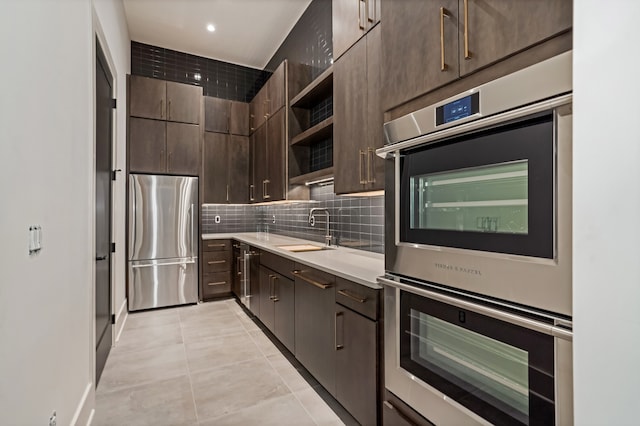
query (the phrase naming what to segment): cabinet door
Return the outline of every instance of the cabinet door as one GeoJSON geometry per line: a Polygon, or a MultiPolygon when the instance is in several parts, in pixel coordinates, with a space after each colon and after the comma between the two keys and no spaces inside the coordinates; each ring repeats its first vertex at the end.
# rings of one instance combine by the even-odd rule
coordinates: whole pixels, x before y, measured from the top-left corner
{"type": "Polygon", "coordinates": [[[573,9],[571,0],[548,0],[543,3],[531,1],[493,0],[459,0],[460,42],[460,75],[464,75],[554,36],[571,28],[573,9]],[[465,29],[465,4],[467,4],[466,17],[469,26],[465,29]],[[467,44],[465,48],[465,33],[467,44]]]}
{"type": "Polygon", "coordinates": [[[129,112],[130,116],[145,118],[160,119],[166,119],[166,108],[167,104],[166,97],[166,81],[152,78],[130,75],[130,82],[129,105],[129,112]]]}
{"type": "Polygon", "coordinates": [[[275,309],[274,314],[274,324],[276,337],[293,353],[295,353],[295,288],[294,281],[279,274],[274,274],[276,278],[274,280],[274,298],[273,300],[275,309]]]}
{"type": "Polygon", "coordinates": [[[203,184],[203,203],[224,203],[228,201],[227,197],[228,191],[228,161],[229,135],[218,133],[205,132],[204,139],[203,184]]]}
{"type": "Polygon", "coordinates": [[[167,90],[167,119],[170,121],[195,124],[199,124],[200,118],[202,95],[202,87],[173,82],[166,82],[167,90]]]}
{"type": "Polygon", "coordinates": [[[129,121],[129,168],[131,172],[162,173],[166,173],[166,151],[165,147],[166,135],[166,123],[161,121],[131,117],[129,121]]]}
{"type": "Polygon", "coordinates": [[[167,122],[167,172],[170,173],[190,175],[199,175],[201,158],[200,145],[200,127],[197,125],[171,122],[167,122]]]}
{"type": "Polygon", "coordinates": [[[286,175],[285,151],[287,144],[285,126],[286,110],[281,108],[278,112],[269,119],[266,124],[267,173],[264,185],[263,194],[263,199],[267,201],[284,200],[286,192],[286,187],[285,173],[286,175]]]}
{"type": "Polygon", "coordinates": [[[231,135],[228,147],[228,161],[226,165],[229,171],[227,180],[229,191],[228,201],[235,204],[248,203],[249,199],[249,193],[248,189],[249,181],[249,138],[246,136],[241,136],[231,135]]]}
{"type": "Polygon", "coordinates": [[[260,268],[260,291],[259,300],[260,306],[259,317],[263,324],[272,332],[274,332],[274,312],[275,308],[272,298],[274,290],[274,273],[269,269],[262,266],[260,268]]]}
{"type": "Polygon", "coordinates": [[[332,0],[332,18],[333,40],[333,54],[334,60],[337,59],[365,34],[368,25],[366,16],[367,8],[366,0],[332,0]]]}
{"type": "Polygon", "coordinates": [[[254,247],[250,247],[250,251],[251,255],[249,259],[249,310],[256,316],[260,317],[260,297],[261,293],[260,284],[260,251],[254,247]]]}
{"type": "Polygon", "coordinates": [[[367,159],[366,164],[366,170],[367,190],[379,190],[384,188],[385,161],[374,153],[376,149],[382,147],[384,143],[383,134],[384,115],[381,104],[380,89],[381,91],[381,64],[382,60],[381,41],[381,25],[378,25],[369,32],[366,37],[367,55],[367,112],[366,155],[367,159]]]}
{"type": "Polygon", "coordinates": [[[367,56],[366,39],[362,39],[334,63],[333,104],[333,139],[334,189],[336,194],[363,191],[365,182],[366,154],[367,119],[367,83],[366,66],[367,56]]]}
{"type": "Polygon", "coordinates": [[[249,127],[249,104],[244,102],[230,101],[230,133],[234,135],[248,136],[250,134],[249,127]]]}
{"type": "Polygon", "coordinates": [[[295,356],[326,390],[335,395],[336,352],[335,347],[335,317],[334,312],[335,296],[333,286],[333,277],[315,270],[295,264],[302,271],[295,277],[295,356]]]}
{"type": "Polygon", "coordinates": [[[266,136],[267,126],[263,125],[254,132],[252,136],[252,146],[251,144],[253,161],[253,179],[252,183],[253,187],[253,201],[260,202],[264,201],[263,194],[264,194],[265,180],[267,180],[267,171],[266,136]]]}
{"type": "Polygon", "coordinates": [[[251,102],[250,105],[250,129],[252,132],[257,130],[261,126],[263,125],[266,119],[267,85],[265,84],[259,91],[251,102]]]}
{"type": "Polygon", "coordinates": [[[442,0],[438,2],[432,2],[421,0],[405,0],[401,1],[389,0],[382,4],[382,76],[382,108],[386,111],[458,78],[458,0],[442,0]],[[440,10],[441,6],[448,17],[443,18],[441,23],[440,10]],[[444,68],[441,60],[444,49],[444,68]],[[441,45],[441,28],[444,41],[441,45]]]}
{"type": "Polygon", "coordinates": [[[205,121],[205,131],[223,133],[229,133],[230,129],[231,101],[213,97],[204,97],[205,121]]]}
{"type": "Polygon", "coordinates": [[[232,291],[235,296],[239,298],[241,297],[242,293],[241,287],[242,283],[242,263],[243,259],[239,244],[234,242],[233,247],[233,258],[232,283],[232,291]]]}
{"type": "Polygon", "coordinates": [[[366,318],[336,303],[335,308],[336,334],[336,398],[359,423],[365,425],[377,425],[377,400],[379,379],[377,369],[378,360],[377,353],[377,323],[366,318]]]}
{"type": "Polygon", "coordinates": [[[266,112],[269,117],[273,116],[278,110],[285,106],[285,86],[286,68],[287,62],[283,61],[274,72],[267,82],[267,110],[266,112]]]}

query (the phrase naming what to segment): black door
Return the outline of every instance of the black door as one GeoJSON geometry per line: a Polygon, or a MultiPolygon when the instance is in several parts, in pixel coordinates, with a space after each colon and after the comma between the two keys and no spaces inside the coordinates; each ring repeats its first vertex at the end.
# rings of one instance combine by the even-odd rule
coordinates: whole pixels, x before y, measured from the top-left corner
{"type": "Polygon", "coordinates": [[[111,166],[112,140],[112,77],[109,71],[103,54],[98,43],[96,42],[97,55],[96,60],[96,147],[95,182],[96,186],[95,213],[96,244],[95,255],[95,315],[96,357],[96,387],[103,370],[112,344],[111,301],[111,166]]]}

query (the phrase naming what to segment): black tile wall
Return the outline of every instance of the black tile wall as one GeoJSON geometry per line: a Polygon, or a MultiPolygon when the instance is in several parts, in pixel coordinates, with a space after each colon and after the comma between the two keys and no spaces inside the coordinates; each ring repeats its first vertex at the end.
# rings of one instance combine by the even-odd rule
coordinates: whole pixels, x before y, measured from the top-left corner
{"type": "Polygon", "coordinates": [[[159,47],[131,41],[131,74],[202,86],[204,95],[245,102],[251,101],[255,95],[264,84],[271,74],[270,72],[215,60],[159,47]]]}
{"type": "Polygon", "coordinates": [[[330,231],[337,245],[379,253],[384,253],[384,197],[350,197],[336,196],[332,185],[316,186],[311,188],[311,197],[314,201],[283,205],[261,206],[251,206],[203,205],[203,233],[267,232],[315,241],[324,242],[325,228],[326,223],[324,214],[317,214],[315,226],[311,227],[308,222],[308,215],[311,207],[324,207],[330,210],[330,231]],[[220,223],[215,225],[214,220],[216,215],[220,216],[220,223]]]}
{"type": "Polygon", "coordinates": [[[324,169],[333,166],[333,142],[331,138],[321,141],[315,143],[310,146],[310,172],[324,169]]]}
{"type": "Polygon", "coordinates": [[[332,29],[332,0],[313,0],[265,67],[265,70],[273,72],[284,59],[288,59],[290,62],[308,65],[311,69],[313,79],[329,67],[333,62],[332,29]]]}

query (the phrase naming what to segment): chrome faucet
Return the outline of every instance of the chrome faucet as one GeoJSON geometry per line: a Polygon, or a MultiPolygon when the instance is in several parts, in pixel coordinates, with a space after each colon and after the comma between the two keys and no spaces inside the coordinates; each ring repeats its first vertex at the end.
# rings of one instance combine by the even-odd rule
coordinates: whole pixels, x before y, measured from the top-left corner
{"type": "Polygon", "coordinates": [[[323,212],[326,217],[326,231],[325,240],[326,246],[330,246],[331,244],[332,237],[331,237],[329,225],[330,225],[330,214],[328,208],[312,208],[309,213],[308,222],[311,226],[315,226],[315,219],[314,212],[323,212]]]}

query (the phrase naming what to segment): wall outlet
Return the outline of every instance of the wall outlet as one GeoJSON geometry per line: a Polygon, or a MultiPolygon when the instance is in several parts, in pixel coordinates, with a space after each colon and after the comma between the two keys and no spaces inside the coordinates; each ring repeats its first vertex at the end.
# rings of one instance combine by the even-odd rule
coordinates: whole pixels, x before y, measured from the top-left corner
{"type": "Polygon", "coordinates": [[[221,217],[218,215],[217,214],[214,218],[214,222],[217,224],[221,223],[221,217]]]}
{"type": "Polygon", "coordinates": [[[49,419],[49,426],[57,426],[57,415],[56,411],[53,411],[53,412],[49,419]]]}

